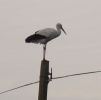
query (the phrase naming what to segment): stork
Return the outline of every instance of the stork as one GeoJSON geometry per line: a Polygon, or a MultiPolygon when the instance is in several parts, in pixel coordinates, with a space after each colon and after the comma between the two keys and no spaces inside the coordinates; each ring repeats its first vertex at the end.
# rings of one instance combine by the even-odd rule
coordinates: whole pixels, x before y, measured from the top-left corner
{"type": "Polygon", "coordinates": [[[47,28],[37,31],[32,35],[28,36],[25,40],[26,43],[36,43],[37,44],[38,43],[43,44],[43,58],[45,61],[46,50],[46,46],[48,42],[57,37],[60,36],[61,33],[61,29],[66,35],[66,33],[61,24],[59,23],[56,24],[56,29],[51,28],[47,28]]]}

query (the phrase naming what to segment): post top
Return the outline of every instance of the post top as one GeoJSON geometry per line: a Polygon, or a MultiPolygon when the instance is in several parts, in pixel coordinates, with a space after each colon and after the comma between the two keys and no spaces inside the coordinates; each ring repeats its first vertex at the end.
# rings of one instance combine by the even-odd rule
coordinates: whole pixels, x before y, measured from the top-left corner
{"type": "Polygon", "coordinates": [[[43,59],[42,62],[49,62],[49,60],[43,59]]]}

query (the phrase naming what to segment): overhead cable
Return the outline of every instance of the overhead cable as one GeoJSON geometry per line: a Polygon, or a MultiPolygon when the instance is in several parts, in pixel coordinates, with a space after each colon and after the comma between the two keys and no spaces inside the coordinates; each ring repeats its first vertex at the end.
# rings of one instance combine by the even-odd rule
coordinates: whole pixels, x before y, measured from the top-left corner
{"type": "MultiPolygon", "coordinates": [[[[54,77],[52,78],[53,80],[58,79],[71,77],[76,76],[84,75],[89,74],[100,73],[101,71],[93,71],[89,72],[79,73],[67,75],[58,77],[54,77]]],[[[31,85],[39,83],[39,81],[37,81],[35,82],[27,83],[27,84],[16,87],[2,92],[0,92],[0,94],[3,94],[17,89],[25,87],[31,85]]]]}
{"type": "Polygon", "coordinates": [[[70,77],[74,76],[78,76],[88,74],[100,73],[101,71],[91,71],[93,72],[88,72],[80,73],[72,74],[63,76],[51,78],[53,79],[57,79],[70,77]]]}
{"type": "Polygon", "coordinates": [[[17,89],[28,86],[34,84],[39,83],[39,81],[36,82],[28,83],[24,85],[19,86],[8,90],[1,92],[0,93],[1,94],[3,94],[17,89]]]}

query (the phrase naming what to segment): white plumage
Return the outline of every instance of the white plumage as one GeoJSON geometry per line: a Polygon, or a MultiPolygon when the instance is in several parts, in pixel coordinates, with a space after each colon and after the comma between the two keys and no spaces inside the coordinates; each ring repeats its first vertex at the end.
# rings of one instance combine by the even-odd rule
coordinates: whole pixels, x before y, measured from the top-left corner
{"type": "Polygon", "coordinates": [[[38,43],[43,44],[43,50],[44,48],[43,52],[44,50],[43,55],[43,59],[45,59],[46,45],[49,41],[57,37],[61,34],[61,30],[63,30],[64,33],[66,33],[61,24],[60,23],[56,24],[56,29],[51,28],[47,28],[34,32],[36,33],[26,38],[25,41],[27,43],[38,43]]]}

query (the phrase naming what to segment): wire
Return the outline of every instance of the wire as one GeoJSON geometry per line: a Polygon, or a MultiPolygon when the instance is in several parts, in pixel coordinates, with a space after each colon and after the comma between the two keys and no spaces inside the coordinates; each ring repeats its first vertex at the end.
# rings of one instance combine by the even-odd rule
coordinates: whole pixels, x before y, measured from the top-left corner
{"type": "Polygon", "coordinates": [[[38,83],[40,82],[38,81],[36,82],[34,82],[23,85],[19,86],[15,88],[10,89],[2,92],[0,92],[0,94],[3,94],[17,89],[25,87],[31,85],[38,83]]]}
{"type": "Polygon", "coordinates": [[[63,76],[51,78],[53,79],[57,79],[70,77],[75,76],[83,75],[87,74],[100,73],[101,71],[91,71],[93,72],[88,72],[82,73],[72,74],[63,76]]]}
{"type": "MultiPolygon", "coordinates": [[[[80,73],[67,75],[58,77],[54,77],[51,79],[55,80],[54,79],[67,78],[69,77],[82,75],[89,74],[100,73],[101,71],[94,71],[90,72],[80,73]]],[[[0,94],[3,94],[17,89],[25,87],[31,85],[39,83],[41,81],[37,81],[35,82],[34,82],[23,85],[10,89],[2,92],[0,92],[0,94]]]]}

